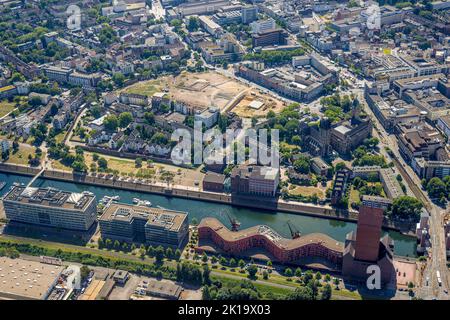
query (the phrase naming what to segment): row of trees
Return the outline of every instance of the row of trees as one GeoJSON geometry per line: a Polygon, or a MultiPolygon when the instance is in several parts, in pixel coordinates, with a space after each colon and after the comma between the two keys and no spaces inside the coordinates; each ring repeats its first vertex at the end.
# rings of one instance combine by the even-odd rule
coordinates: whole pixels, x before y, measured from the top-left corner
{"type": "Polygon", "coordinates": [[[159,264],[165,259],[170,259],[178,260],[182,254],[179,248],[175,250],[170,247],[165,248],[161,246],[153,247],[155,246],[150,245],[146,247],[145,245],[141,244],[139,248],[134,243],[122,242],[118,240],[112,240],[108,238],[104,239],[100,238],[98,241],[98,246],[102,249],[104,248],[112,250],[127,252],[138,252],[140,257],[143,258],[146,256],[154,257],[159,264]]]}
{"type": "Polygon", "coordinates": [[[260,53],[251,53],[247,54],[242,58],[245,60],[254,60],[261,61],[267,64],[275,64],[286,63],[291,61],[292,57],[304,55],[304,50],[300,48],[295,50],[287,51],[280,50],[268,51],[263,51],[260,53]]]}
{"type": "Polygon", "coordinates": [[[151,264],[127,259],[113,258],[94,253],[87,253],[80,251],[67,250],[63,248],[56,249],[25,243],[18,243],[3,241],[0,244],[0,248],[15,250],[22,254],[26,254],[36,256],[47,256],[56,257],[66,261],[74,262],[92,266],[99,266],[114,269],[120,269],[146,276],[176,280],[176,269],[161,263],[151,264]]]}

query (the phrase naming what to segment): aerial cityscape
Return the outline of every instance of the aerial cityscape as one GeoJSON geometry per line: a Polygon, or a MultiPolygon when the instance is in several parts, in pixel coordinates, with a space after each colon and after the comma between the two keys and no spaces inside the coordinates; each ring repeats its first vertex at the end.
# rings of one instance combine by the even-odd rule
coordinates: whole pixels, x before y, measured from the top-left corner
{"type": "MultiPolygon", "coordinates": [[[[0,300],[204,300],[450,300],[450,0],[409,0],[0,0],[0,300]]],[[[189,314],[188,304],[178,313],[189,314]]]]}

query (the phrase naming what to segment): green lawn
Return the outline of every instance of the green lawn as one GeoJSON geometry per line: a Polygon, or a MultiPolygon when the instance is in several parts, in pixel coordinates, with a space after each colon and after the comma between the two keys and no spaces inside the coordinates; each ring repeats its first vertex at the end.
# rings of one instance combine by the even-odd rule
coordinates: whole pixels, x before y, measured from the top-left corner
{"type": "Polygon", "coordinates": [[[7,101],[8,100],[2,100],[4,101],[0,101],[0,117],[2,117],[9,113],[10,112],[15,109],[15,104],[7,101]]]}
{"type": "Polygon", "coordinates": [[[349,202],[349,206],[352,203],[356,203],[360,202],[360,194],[358,190],[354,189],[354,187],[352,186],[350,191],[349,202]]]}
{"type": "MultiPolygon", "coordinates": [[[[274,294],[276,294],[285,295],[293,291],[290,289],[277,287],[253,282],[253,285],[257,288],[259,292],[265,293],[270,292],[274,294]]],[[[234,284],[241,281],[237,280],[228,278],[225,276],[211,275],[212,280],[217,280],[221,281],[224,285],[229,284],[233,285],[234,284]]]]}
{"type": "Polygon", "coordinates": [[[145,95],[149,97],[151,97],[153,94],[162,90],[161,81],[156,79],[155,80],[151,80],[147,81],[139,82],[128,87],[123,89],[122,91],[128,93],[145,95]]]}
{"type": "MultiPolygon", "coordinates": [[[[260,283],[252,282],[255,286],[262,291],[266,290],[273,292],[273,293],[284,294],[288,293],[296,288],[302,285],[296,282],[295,281],[293,276],[292,281],[287,281],[286,277],[270,274],[268,280],[264,280],[260,274],[258,274],[258,280],[265,281],[269,284],[265,285],[260,283]],[[272,286],[268,283],[278,284],[286,286],[292,287],[292,289],[276,287],[277,286],[272,286]]],[[[336,287],[332,284],[333,291],[332,299],[339,300],[339,297],[358,300],[362,299],[360,294],[356,291],[350,291],[346,289],[335,290],[334,287],[336,287]]],[[[212,271],[223,274],[223,276],[212,275],[212,277],[220,278],[221,280],[224,279],[229,282],[238,280],[227,278],[227,275],[230,275],[242,277],[243,280],[248,279],[246,273],[242,274],[237,271],[233,272],[229,270],[221,270],[220,267],[216,269],[211,269],[212,271]]],[[[239,267],[234,269],[239,270],[239,267]]]]}
{"type": "Polygon", "coordinates": [[[6,162],[7,163],[26,165],[27,165],[29,160],[28,161],[28,156],[30,155],[34,157],[35,155],[35,149],[33,146],[22,144],[20,144],[19,149],[16,153],[11,152],[9,158],[6,162]]]}
{"type": "Polygon", "coordinates": [[[56,143],[62,143],[63,140],[65,136],[66,132],[64,131],[63,131],[59,133],[55,136],[56,143]]]}
{"type": "Polygon", "coordinates": [[[294,186],[296,187],[290,190],[289,189],[289,194],[294,195],[309,196],[313,196],[315,193],[320,199],[324,199],[325,197],[324,191],[319,188],[311,186],[294,186]]]}

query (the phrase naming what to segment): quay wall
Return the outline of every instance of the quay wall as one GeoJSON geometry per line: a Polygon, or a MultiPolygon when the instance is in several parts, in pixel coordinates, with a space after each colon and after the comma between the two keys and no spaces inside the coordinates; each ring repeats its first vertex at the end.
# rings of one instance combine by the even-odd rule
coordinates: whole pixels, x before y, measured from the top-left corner
{"type": "MultiPolygon", "coordinates": [[[[349,222],[357,222],[357,214],[346,211],[339,211],[328,206],[324,206],[309,204],[305,203],[258,199],[256,202],[254,198],[239,196],[239,197],[228,194],[217,193],[195,190],[189,190],[172,186],[163,186],[139,182],[123,181],[109,178],[57,170],[44,170],[41,177],[47,179],[120,189],[183,198],[193,200],[205,201],[262,210],[269,211],[281,211],[290,213],[344,221],[349,222]]],[[[42,168],[10,164],[0,163],[0,172],[30,176],[34,176],[40,172],[42,168]]],[[[394,223],[385,219],[383,226],[384,228],[412,235],[411,226],[405,226],[394,223]]]]}

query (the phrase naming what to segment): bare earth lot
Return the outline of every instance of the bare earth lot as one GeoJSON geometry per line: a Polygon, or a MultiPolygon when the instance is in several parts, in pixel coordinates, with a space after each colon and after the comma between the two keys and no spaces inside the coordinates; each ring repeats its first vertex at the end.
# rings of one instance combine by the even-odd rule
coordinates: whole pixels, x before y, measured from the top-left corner
{"type": "Polygon", "coordinates": [[[222,109],[237,95],[248,88],[246,86],[232,79],[226,77],[218,73],[214,72],[192,73],[184,72],[175,77],[171,76],[166,76],[153,80],[140,82],[130,86],[122,90],[124,92],[141,94],[151,96],[156,92],[161,91],[167,92],[171,99],[196,105],[203,107],[215,106],[222,109]]]}
{"type": "Polygon", "coordinates": [[[166,92],[169,96],[171,100],[188,103],[197,106],[202,109],[211,106],[217,107],[222,111],[231,111],[244,118],[259,117],[264,117],[271,110],[279,114],[286,104],[267,94],[261,92],[256,88],[250,87],[236,80],[213,71],[206,71],[208,72],[194,73],[184,72],[175,77],[171,76],[166,76],[152,80],[139,82],[121,90],[121,92],[140,94],[146,95],[150,97],[157,92],[166,92]],[[254,101],[262,102],[262,106],[258,108],[253,108],[249,105],[254,101]]]}

